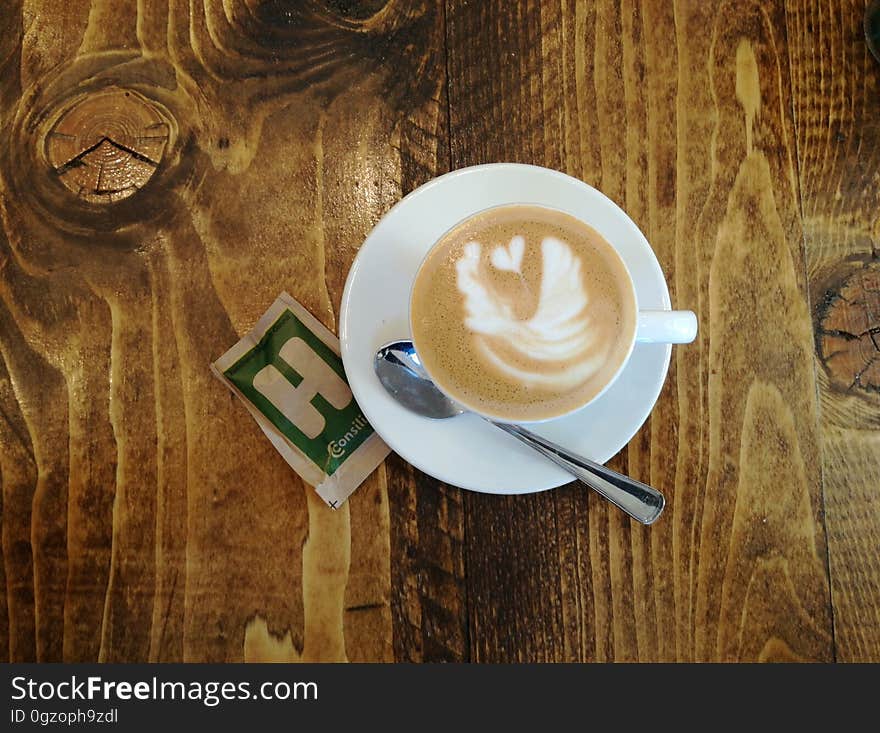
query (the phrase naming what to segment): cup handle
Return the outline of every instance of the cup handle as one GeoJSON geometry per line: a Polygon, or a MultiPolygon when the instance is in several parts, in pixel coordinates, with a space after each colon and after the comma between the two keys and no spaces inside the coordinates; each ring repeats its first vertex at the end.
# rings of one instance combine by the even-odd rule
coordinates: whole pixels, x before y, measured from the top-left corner
{"type": "Polygon", "coordinates": [[[638,313],[636,341],[642,343],[690,343],[696,338],[698,327],[696,315],[692,311],[686,310],[677,311],[673,310],[643,310],[638,313]]]}

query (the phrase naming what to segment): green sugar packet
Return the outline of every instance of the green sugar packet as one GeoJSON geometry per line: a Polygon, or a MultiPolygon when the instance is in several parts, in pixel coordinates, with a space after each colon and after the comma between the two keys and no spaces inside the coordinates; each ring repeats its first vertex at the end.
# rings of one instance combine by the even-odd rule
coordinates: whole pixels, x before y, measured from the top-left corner
{"type": "Polygon", "coordinates": [[[391,451],[369,424],[354,399],[343,369],[338,339],[289,294],[282,293],[250,332],[211,365],[212,372],[232,389],[244,403],[264,433],[287,462],[306,482],[314,486],[319,496],[332,508],[338,508],[391,451]]]}

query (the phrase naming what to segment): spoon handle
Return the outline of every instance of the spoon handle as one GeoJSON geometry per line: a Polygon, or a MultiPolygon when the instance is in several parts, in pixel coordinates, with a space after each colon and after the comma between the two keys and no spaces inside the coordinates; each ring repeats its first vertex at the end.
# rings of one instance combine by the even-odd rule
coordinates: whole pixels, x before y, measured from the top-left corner
{"type": "Polygon", "coordinates": [[[533,433],[518,425],[489,421],[495,426],[536,450],[581,481],[632,517],[643,524],[650,525],[660,516],[665,504],[665,499],[661,493],[649,486],[569,451],[555,443],[533,433]]]}

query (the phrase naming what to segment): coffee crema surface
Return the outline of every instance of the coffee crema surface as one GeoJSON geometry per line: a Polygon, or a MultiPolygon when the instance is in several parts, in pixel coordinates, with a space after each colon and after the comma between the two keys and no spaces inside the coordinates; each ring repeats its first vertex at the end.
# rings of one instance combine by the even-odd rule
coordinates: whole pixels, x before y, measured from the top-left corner
{"type": "Polygon", "coordinates": [[[433,247],[416,276],[411,299],[411,326],[419,357],[438,386],[464,406],[501,420],[522,421],[541,420],[563,415],[590,401],[609,383],[629,354],[635,332],[636,312],[632,284],[620,256],[597,231],[568,214],[539,206],[509,205],[484,211],[456,226],[433,247]]]}

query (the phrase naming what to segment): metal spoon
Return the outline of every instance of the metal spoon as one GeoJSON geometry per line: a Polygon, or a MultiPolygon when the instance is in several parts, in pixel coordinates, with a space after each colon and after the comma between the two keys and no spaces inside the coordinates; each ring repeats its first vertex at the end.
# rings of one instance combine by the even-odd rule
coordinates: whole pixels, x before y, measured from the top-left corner
{"type": "MultiPolygon", "coordinates": [[[[632,517],[645,525],[650,525],[660,516],[665,504],[664,496],[653,488],[576,454],[518,425],[503,423],[484,418],[490,423],[534,449],[584,483],[632,517]]],[[[423,416],[436,419],[448,418],[463,414],[466,410],[444,394],[436,387],[424,369],[411,341],[403,340],[390,343],[379,349],[374,360],[374,370],[385,389],[404,407],[423,416]]]]}

